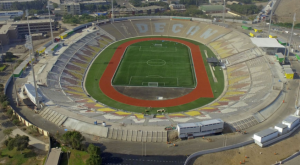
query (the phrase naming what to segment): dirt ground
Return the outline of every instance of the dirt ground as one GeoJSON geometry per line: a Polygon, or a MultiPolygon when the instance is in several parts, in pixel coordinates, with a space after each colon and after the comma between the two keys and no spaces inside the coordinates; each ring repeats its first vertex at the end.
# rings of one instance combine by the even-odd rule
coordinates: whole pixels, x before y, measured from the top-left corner
{"type": "Polygon", "coordinates": [[[262,148],[255,144],[253,144],[236,149],[229,150],[225,151],[201,156],[195,160],[194,165],[235,165],[233,164],[239,165],[241,160],[242,164],[253,165],[266,165],[273,164],[288,157],[296,152],[300,149],[300,142],[299,144],[300,137],[300,133],[299,131],[289,138],[279,142],[273,145],[263,148],[262,148]],[[243,163],[244,159],[246,163],[243,163]],[[247,156],[247,158],[244,157],[247,156]]]}
{"type": "Polygon", "coordinates": [[[293,19],[294,12],[296,12],[296,16],[298,17],[298,19],[296,18],[296,23],[300,23],[300,1],[298,0],[281,0],[279,5],[275,12],[275,13],[278,17],[278,21],[276,22],[290,23],[294,20],[293,19]]]}

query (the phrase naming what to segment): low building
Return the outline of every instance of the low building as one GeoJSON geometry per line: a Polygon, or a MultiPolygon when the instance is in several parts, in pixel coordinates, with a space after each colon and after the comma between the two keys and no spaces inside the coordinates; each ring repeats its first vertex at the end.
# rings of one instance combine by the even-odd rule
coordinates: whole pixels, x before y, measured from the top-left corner
{"type": "Polygon", "coordinates": [[[18,38],[18,33],[17,26],[12,25],[8,24],[7,25],[3,25],[0,29],[0,43],[1,41],[2,45],[6,45],[10,43],[14,40],[18,38]]]}
{"type": "Polygon", "coordinates": [[[280,53],[276,53],[275,56],[278,62],[281,63],[284,61],[284,55],[283,54],[279,52],[280,53]]]}
{"type": "Polygon", "coordinates": [[[19,10],[14,10],[16,11],[0,11],[0,17],[7,16],[13,17],[22,16],[24,14],[23,11],[19,10]]]}
{"type": "Polygon", "coordinates": [[[8,0],[4,1],[0,1],[0,9],[8,10],[11,9],[12,4],[15,2],[26,2],[35,1],[33,0],[8,0]]]}
{"type": "MultiPolygon", "coordinates": [[[[202,5],[198,8],[203,11],[203,13],[207,14],[218,13],[223,13],[224,9],[224,6],[222,5],[202,5]]],[[[225,9],[225,13],[229,10],[225,9]]]]}
{"type": "MultiPolygon", "coordinates": [[[[63,15],[66,14],[78,15],[81,14],[80,5],[79,3],[63,3],[65,4],[60,4],[60,7],[59,14],[63,15]]],[[[55,11],[56,13],[59,11],[55,11]]]]}
{"type": "Polygon", "coordinates": [[[283,123],[279,123],[273,127],[277,130],[278,130],[279,134],[281,135],[286,134],[289,130],[287,126],[288,125],[281,124],[283,123]]]}
{"type": "Polygon", "coordinates": [[[282,124],[287,125],[289,129],[290,130],[291,130],[296,126],[299,124],[299,117],[298,117],[291,115],[287,117],[282,121],[282,124]]]}
{"type": "MultiPolygon", "coordinates": [[[[50,24],[49,19],[39,19],[35,20],[30,20],[28,21],[30,25],[30,29],[32,34],[37,33],[41,33],[45,34],[50,31],[50,24]]],[[[21,20],[23,21],[9,22],[0,22],[0,25],[11,25],[17,27],[17,32],[18,38],[20,38],[24,37],[24,35],[29,35],[28,28],[27,20],[21,20]]],[[[56,30],[55,23],[54,25],[54,20],[51,20],[51,25],[52,30],[56,30]]]]}
{"type": "Polygon", "coordinates": [[[266,142],[275,138],[278,137],[279,133],[277,129],[273,128],[269,128],[267,129],[266,129],[254,134],[253,138],[255,142],[256,143],[260,144],[266,142]]]}
{"type": "MultiPolygon", "coordinates": [[[[144,7],[128,8],[115,8],[114,11],[114,17],[130,16],[137,15],[148,15],[158,13],[164,10],[164,8],[160,6],[147,6],[149,7],[144,7]]],[[[112,12],[111,8],[108,12],[110,17],[111,17],[112,12]]]]}
{"type": "Polygon", "coordinates": [[[193,123],[187,123],[177,124],[178,137],[181,138],[187,138],[201,136],[218,133],[223,131],[224,127],[224,121],[220,119],[213,119],[205,121],[193,123]]]}
{"type": "Polygon", "coordinates": [[[186,11],[185,6],[186,5],[180,4],[170,4],[169,6],[171,10],[180,11],[186,11]]]}
{"type": "Polygon", "coordinates": [[[274,55],[279,51],[277,50],[285,47],[283,46],[277,42],[277,40],[273,38],[250,38],[250,39],[254,45],[255,44],[258,47],[262,49],[265,52],[270,55],[274,55]]]}

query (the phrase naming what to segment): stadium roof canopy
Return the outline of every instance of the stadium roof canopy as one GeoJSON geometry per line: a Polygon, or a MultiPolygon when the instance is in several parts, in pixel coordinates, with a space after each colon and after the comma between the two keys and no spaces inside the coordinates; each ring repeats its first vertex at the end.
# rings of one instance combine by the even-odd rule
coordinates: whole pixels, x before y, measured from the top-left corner
{"type": "Polygon", "coordinates": [[[278,42],[275,38],[251,38],[252,43],[256,45],[258,47],[273,48],[284,48],[284,46],[279,43],[278,42]]]}

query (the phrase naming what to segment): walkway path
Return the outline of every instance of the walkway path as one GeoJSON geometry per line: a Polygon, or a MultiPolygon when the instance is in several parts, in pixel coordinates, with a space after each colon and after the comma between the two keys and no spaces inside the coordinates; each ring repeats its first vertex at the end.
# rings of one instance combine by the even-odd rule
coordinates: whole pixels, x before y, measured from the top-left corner
{"type": "Polygon", "coordinates": [[[29,140],[29,145],[30,145],[34,147],[44,151],[48,151],[49,145],[50,144],[47,144],[37,139],[30,135],[29,135],[18,128],[16,129],[14,129],[12,133],[13,137],[14,136],[18,134],[22,136],[23,135],[25,135],[29,137],[30,141],[29,140]]]}

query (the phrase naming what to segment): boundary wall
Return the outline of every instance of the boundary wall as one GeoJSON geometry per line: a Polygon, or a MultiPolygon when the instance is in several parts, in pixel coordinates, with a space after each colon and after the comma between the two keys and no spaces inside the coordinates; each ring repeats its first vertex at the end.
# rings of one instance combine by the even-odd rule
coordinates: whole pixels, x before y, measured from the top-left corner
{"type": "Polygon", "coordinates": [[[250,140],[240,143],[224,147],[217,148],[208,150],[201,151],[194,153],[187,158],[184,164],[185,165],[189,165],[190,161],[194,158],[198,157],[202,155],[218,152],[224,151],[227,150],[241,147],[247,145],[254,143],[254,139],[250,140]]]}

